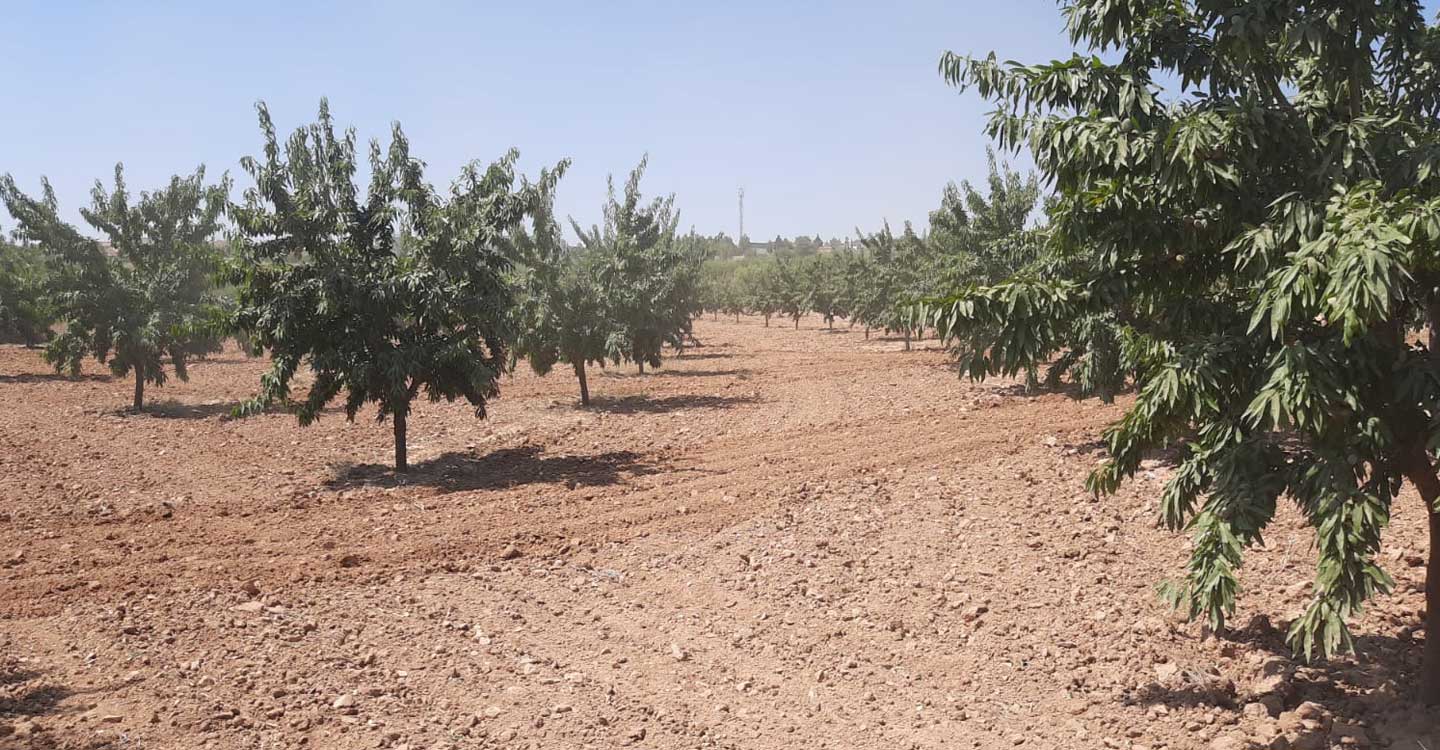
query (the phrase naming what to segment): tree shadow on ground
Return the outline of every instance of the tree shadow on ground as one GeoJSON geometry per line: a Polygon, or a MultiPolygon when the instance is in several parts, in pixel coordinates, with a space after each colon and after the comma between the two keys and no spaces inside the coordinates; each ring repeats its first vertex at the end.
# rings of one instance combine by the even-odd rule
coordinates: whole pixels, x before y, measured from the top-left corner
{"type": "Polygon", "coordinates": [[[675,369],[659,370],[646,374],[660,377],[713,377],[734,376],[747,377],[754,374],[752,370],[744,368],[729,369],[691,370],[679,370],[675,369]]]}
{"type": "Polygon", "coordinates": [[[449,452],[428,461],[412,464],[409,472],[397,475],[389,464],[344,464],[332,467],[333,477],[325,483],[328,489],[341,490],[364,486],[386,486],[417,485],[434,487],[447,492],[504,489],[531,484],[563,484],[569,487],[610,485],[620,483],[625,477],[653,474],[662,470],[640,454],[630,451],[614,451],[591,455],[556,454],[545,456],[542,448],[534,445],[497,450],[484,455],[456,452],[449,452]]]}
{"type": "MultiPolygon", "coordinates": [[[[1372,634],[1355,637],[1355,656],[1307,663],[1286,645],[1284,629],[1272,627],[1266,619],[1255,618],[1242,629],[1229,629],[1215,636],[1224,641],[1247,646],[1255,652],[1281,658],[1282,671],[1288,675],[1281,710],[1292,710],[1306,701],[1321,705],[1337,720],[1352,724],[1362,722],[1374,728],[1394,731],[1370,738],[1383,745],[1412,737],[1414,727],[1405,728],[1403,717],[1431,716],[1420,721],[1431,731],[1440,726],[1440,709],[1425,709],[1417,698],[1422,644],[1406,638],[1372,634]]],[[[1125,703],[1148,705],[1162,704],[1168,707],[1219,706],[1232,710],[1258,697],[1248,693],[1248,686],[1228,686],[1228,682],[1198,672],[1182,673],[1164,685],[1153,681],[1126,694],[1125,703]]]]}
{"type": "MultiPolygon", "coordinates": [[[[732,353],[722,352],[708,352],[698,353],[686,352],[677,356],[676,359],[691,360],[701,360],[731,358],[736,355],[732,353]]],[[[722,347],[713,347],[717,349],[722,347]]]]}
{"type": "Polygon", "coordinates": [[[189,360],[192,366],[197,365],[203,365],[212,366],[216,365],[229,366],[251,364],[265,364],[268,360],[264,357],[250,357],[240,353],[227,353],[222,355],[210,355],[202,357],[195,357],[189,360]]]}
{"type": "Polygon", "coordinates": [[[641,396],[620,397],[593,397],[588,407],[581,406],[580,409],[616,414],[661,413],[691,409],[726,409],[759,402],[759,398],[736,396],[685,395],[662,397],[641,396]]]}
{"type": "Polygon", "coordinates": [[[62,701],[74,693],[69,689],[44,681],[42,673],[36,670],[25,668],[13,662],[0,667],[0,685],[5,687],[4,693],[0,695],[0,719],[10,719],[39,716],[57,712],[62,701]]]}
{"type": "Polygon", "coordinates": [[[242,402],[236,401],[214,401],[197,404],[180,402],[173,399],[148,403],[142,413],[156,418],[175,419],[208,419],[218,417],[222,419],[230,419],[233,411],[242,402]]]}
{"type": "Polygon", "coordinates": [[[43,373],[0,374],[0,383],[31,384],[58,382],[107,382],[113,379],[113,375],[101,373],[84,373],[74,376],[64,373],[43,373]]]}

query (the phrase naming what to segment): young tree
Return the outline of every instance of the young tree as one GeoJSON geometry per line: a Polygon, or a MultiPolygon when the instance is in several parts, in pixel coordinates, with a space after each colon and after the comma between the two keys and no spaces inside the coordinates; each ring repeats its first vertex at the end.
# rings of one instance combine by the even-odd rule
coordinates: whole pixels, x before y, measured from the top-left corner
{"type": "Polygon", "coordinates": [[[809,289],[810,310],[822,316],[828,329],[833,329],[834,318],[846,314],[845,303],[845,286],[842,268],[843,260],[840,256],[830,255],[817,255],[806,264],[807,282],[809,289]]]}
{"type": "Polygon", "coordinates": [[[56,315],[65,329],[48,343],[44,357],[58,370],[78,374],[85,357],[93,356],[119,378],[134,373],[133,410],[143,411],[145,384],[163,385],[167,378],[163,362],[168,358],[177,378],[187,379],[187,358],[214,348],[220,323],[219,301],[212,284],[219,258],[211,243],[225,212],[229,185],[228,177],[216,185],[205,186],[203,166],[187,177],[174,176],[166,188],[132,197],[124,181],[122,166],[116,165],[112,192],[97,181],[92,191],[92,205],[81,212],[86,221],[109,241],[114,254],[107,254],[102,245],[59,217],[57,200],[47,180],[39,199],[21,193],[11,176],[0,177],[0,198],[18,223],[20,240],[37,244],[48,258],[51,270],[48,281],[56,315]]]}
{"type": "Polygon", "coordinates": [[[806,270],[802,264],[782,257],[776,259],[770,267],[772,289],[776,295],[777,310],[793,320],[794,329],[798,330],[799,321],[811,308],[811,286],[806,270]]]}
{"type": "Polygon", "coordinates": [[[987,194],[983,194],[968,181],[946,184],[939,209],[929,213],[930,233],[926,239],[932,250],[929,277],[941,280],[941,288],[955,288],[969,284],[993,284],[1010,277],[1037,259],[1044,245],[1045,229],[1031,226],[1029,222],[1042,198],[1037,174],[1023,175],[1005,163],[998,162],[992,149],[987,149],[987,194]]]}
{"type": "MultiPolygon", "coordinates": [[[[591,252],[568,247],[564,243],[561,228],[554,215],[554,179],[547,174],[542,177],[530,232],[521,225],[512,232],[518,263],[519,319],[515,355],[526,358],[537,375],[546,375],[557,362],[571,365],[578,380],[582,406],[591,404],[586,365],[604,366],[614,325],[606,314],[602,291],[597,284],[591,252]]],[[[556,178],[568,163],[556,169],[556,178]]]]}
{"type": "Polygon", "coordinates": [[[698,288],[702,249],[677,236],[678,213],[674,208],[674,195],[644,203],[638,188],[649,158],[643,158],[626,181],[623,197],[618,198],[611,180],[602,225],[585,230],[571,219],[572,226],[587,251],[593,254],[593,268],[602,291],[606,314],[615,325],[608,348],[612,359],[634,361],[642,373],[646,364],[659,368],[664,344],[681,348],[692,327],[692,318],[700,303],[698,288]]]}
{"type": "Polygon", "coordinates": [[[423,164],[410,156],[409,143],[396,123],[387,149],[370,142],[370,186],[363,195],[356,184],[356,137],[352,129],[337,137],[326,101],[322,100],[317,123],[296,130],[282,147],[265,105],[257,105],[264,142],[263,156],[241,161],[255,184],[233,210],[238,232],[234,273],[240,294],[236,322],[257,348],[270,351],[273,367],[262,379],[260,393],[236,411],[250,415],[273,403],[287,403],[304,426],[313,422],[327,403],[343,392],[346,417],[352,420],[366,401],[378,404],[377,419],[393,422],[395,471],[407,471],[407,418],[414,400],[422,394],[431,400],[466,398],[481,419],[509,362],[513,297],[508,281],[507,236],[535,206],[538,189],[526,183],[517,190],[514,150],[487,168],[474,161],[465,167],[445,197],[424,181],[423,164]],[[290,403],[291,381],[304,364],[314,375],[304,400],[290,403]]]}
{"type": "Polygon", "coordinates": [[[747,260],[743,265],[738,275],[740,301],[744,309],[762,316],[765,327],[769,327],[770,319],[779,311],[778,294],[775,288],[774,277],[768,261],[747,260]]]}
{"type": "Polygon", "coordinates": [[[995,102],[988,131],[1007,148],[1027,146],[1059,195],[1051,210],[1053,258],[1009,282],[962,292],[947,300],[941,324],[973,377],[1031,369],[1059,352],[1077,319],[1090,319],[1112,343],[1094,369],[1109,384],[1133,376],[1138,398],[1106,435],[1110,457],[1089,479],[1094,491],[1110,492],[1135,473],[1145,452],[1178,442],[1186,456],[1162,495],[1163,522],[1195,535],[1187,577],[1165,589],[1175,603],[1221,627],[1234,606],[1243,551],[1259,541],[1282,496],[1294,502],[1314,529],[1319,560],[1312,601],[1288,631],[1291,643],[1308,656],[1351,648],[1346,622],[1371,596],[1392,586],[1375,557],[1401,485],[1413,484],[1429,514],[1430,549],[1421,695],[1440,703],[1440,481],[1435,466],[1440,427],[1440,169],[1440,32],[1425,23],[1420,2],[1218,4],[1194,2],[1076,0],[1066,7],[1073,40],[1114,54],[1114,63],[1087,56],[1033,66],[946,55],[939,66],[947,79],[995,102]],[[1156,82],[1160,76],[1184,89],[1169,96],[1156,82]],[[1409,335],[1428,327],[1428,340],[1409,335]]]}

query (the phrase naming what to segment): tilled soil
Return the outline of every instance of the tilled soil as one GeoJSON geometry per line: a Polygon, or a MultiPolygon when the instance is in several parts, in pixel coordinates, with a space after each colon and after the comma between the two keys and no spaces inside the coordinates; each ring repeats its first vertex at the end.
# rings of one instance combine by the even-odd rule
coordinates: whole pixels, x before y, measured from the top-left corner
{"type": "Polygon", "coordinates": [[[1088,496],[1083,478],[1102,454],[1096,438],[1122,407],[958,378],[942,352],[805,322],[799,330],[749,319],[698,323],[699,346],[641,376],[629,368],[592,374],[593,408],[578,408],[573,377],[517,372],[482,422],[463,404],[420,404],[410,419],[412,474],[398,479],[389,471],[391,430],[366,411],[351,425],[337,409],[306,429],[283,413],[231,421],[229,408],[252,393],[266,364],[232,351],[193,366],[190,381],[150,389],[151,413],[125,415],[131,386],[94,367],[78,380],[53,375],[32,350],[0,348],[0,746],[80,748],[964,748],[1301,748],[1347,744],[1440,749],[1439,719],[1405,699],[1419,658],[1424,543],[1420,500],[1406,496],[1389,531],[1384,562],[1399,584],[1354,623],[1360,655],[1309,666],[1290,660],[1282,631],[1304,606],[1313,569],[1311,536],[1288,507],[1242,570],[1246,590],[1233,629],[1217,635],[1174,615],[1154,594],[1157,581],[1183,573],[1187,538],[1156,528],[1157,498],[1170,466],[1160,455],[1116,497],[1088,496]]]}

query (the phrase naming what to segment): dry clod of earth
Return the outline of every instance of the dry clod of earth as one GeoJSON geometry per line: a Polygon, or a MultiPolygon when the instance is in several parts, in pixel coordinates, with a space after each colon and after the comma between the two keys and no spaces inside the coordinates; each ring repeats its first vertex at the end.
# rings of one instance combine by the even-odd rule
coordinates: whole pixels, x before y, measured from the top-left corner
{"type": "Polygon", "coordinates": [[[419,404],[409,419],[412,471],[401,478],[389,472],[390,427],[329,412],[305,430],[282,413],[230,421],[224,407],[251,395],[266,364],[231,350],[191,366],[191,381],[167,383],[151,415],[120,415],[128,385],[93,370],[80,380],[50,376],[34,352],[0,347],[4,408],[0,417],[0,748],[563,748],[933,750],[956,748],[1305,749],[1356,747],[1440,748],[1436,718],[1398,693],[1416,665],[1424,540],[1415,502],[1398,502],[1383,557],[1398,586],[1354,621],[1363,656],[1311,665],[1289,659],[1282,633],[1309,597],[1313,536],[1287,507],[1243,570],[1242,626],[1221,634],[1180,620],[1154,596],[1154,583],[1184,570],[1185,539],[1155,528],[1156,497],[1173,467],[1159,456],[1119,495],[1096,499],[1083,490],[1097,434],[1124,408],[957,379],[943,352],[856,333],[796,331],[748,320],[697,324],[701,346],[641,377],[628,368],[592,375],[593,408],[576,408],[573,380],[515,372],[482,422],[463,404],[419,404]]]}

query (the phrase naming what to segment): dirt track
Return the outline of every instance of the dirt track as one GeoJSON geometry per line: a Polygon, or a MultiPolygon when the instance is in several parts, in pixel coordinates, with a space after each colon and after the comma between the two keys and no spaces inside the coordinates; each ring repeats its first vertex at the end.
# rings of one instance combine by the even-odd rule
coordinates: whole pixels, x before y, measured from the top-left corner
{"type": "Polygon", "coordinates": [[[1179,620],[1154,596],[1154,583],[1183,571],[1186,539],[1155,528],[1156,498],[1169,468],[1158,461],[1117,497],[1094,500],[1083,489],[1101,429],[1119,408],[957,379],[940,351],[903,352],[898,342],[748,320],[699,324],[700,347],[641,377],[626,369],[592,376],[595,408],[576,408],[573,378],[517,373],[483,422],[461,404],[422,404],[410,420],[412,475],[398,485],[384,466],[390,457],[389,426],[332,413],[306,430],[282,413],[233,422],[227,410],[252,392],[265,363],[232,353],[194,366],[191,380],[152,390],[152,415],[122,416],[130,386],[94,371],[79,381],[52,376],[30,350],[0,348],[0,734],[0,747],[664,748],[1245,747],[1245,741],[1440,748],[1436,719],[1395,695],[1416,665],[1423,547],[1419,500],[1399,505],[1383,562],[1400,583],[1355,625],[1363,655],[1309,668],[1287,661],[1282,628],[1302,607],[1313,563],[1308,536],[1290,509],[1247,563],[1239,630],[1217,638],[1179,620]]]}

